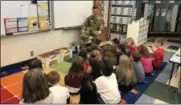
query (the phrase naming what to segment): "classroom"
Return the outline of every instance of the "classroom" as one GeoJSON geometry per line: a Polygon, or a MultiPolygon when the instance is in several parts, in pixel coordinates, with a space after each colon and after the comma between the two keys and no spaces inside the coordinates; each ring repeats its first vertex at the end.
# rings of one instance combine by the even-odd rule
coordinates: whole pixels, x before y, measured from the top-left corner
{"type": "Polygon", "coordinates": [[[20,1],[0,0],[1,10],[1,48],[0,93],[0,104],[181,104],[181,49],[181,0],[97,0],[79,1],[67,0],[63,1],[53,0],[24,0],[20,1]]]}

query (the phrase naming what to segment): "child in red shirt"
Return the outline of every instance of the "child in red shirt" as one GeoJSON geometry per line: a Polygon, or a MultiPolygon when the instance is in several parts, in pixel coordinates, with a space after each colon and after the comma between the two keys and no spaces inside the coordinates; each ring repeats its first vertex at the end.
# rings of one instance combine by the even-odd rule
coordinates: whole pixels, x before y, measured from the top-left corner
{"type": "Polygon", "coordinates": [[[132,38],[128,38],[127,40],[128,52],[127,51],[128,56],[130,56],[132,52],[138,52],[138,48],[137,47],[134,43],[134,40],[132,38]]]}
{"type": "Polygon", "coordinates": [[[164,43],[164,39],[162,38],[157,38],[155,42],[155,47],[158,48],[154,51],[152,46],[150,46],[150,47],[154,53],[154,58],[152,64],[153,62],[153,68],[158,69],[160,69],[161,65],[161,64],[163,61],[164,55],[164,51],[163,47],[162,47],[164,43]]]}

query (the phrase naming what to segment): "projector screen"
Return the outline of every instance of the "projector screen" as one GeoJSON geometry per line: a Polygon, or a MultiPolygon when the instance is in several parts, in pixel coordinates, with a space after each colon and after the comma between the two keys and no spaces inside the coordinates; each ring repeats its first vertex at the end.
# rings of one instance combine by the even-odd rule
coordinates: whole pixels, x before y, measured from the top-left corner
{"type": "Polygon", "coordinates": [[[55,30],[57,28],[63,28],[74,27],[83,25],[83,24],[87,17],[89,17],[92,13],[92,9],[94,2],[95,1],[53,1],[53,13],[54,11],[53,16],[54,26],[55,30]]]}

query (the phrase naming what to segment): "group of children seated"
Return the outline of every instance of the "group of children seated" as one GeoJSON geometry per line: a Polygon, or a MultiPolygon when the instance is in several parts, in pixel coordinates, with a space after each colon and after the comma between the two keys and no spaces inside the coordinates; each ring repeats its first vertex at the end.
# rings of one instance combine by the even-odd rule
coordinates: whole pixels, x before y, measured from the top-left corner
{"type": "MultiPolygon", "coordinates": [[[[160,70],[164,55],[164,50],[162,47],[164,43],[162,38],[156,39],[155,43],[156,49],[152,55],[150,54],[148,49],[146,45],[142,45],[138,46],[134,45],[134,42],[132,38],[128,38],[126,41],[126,44],[120,43],[118,39],[113,39],[111,44],[107,44],[100,47],[96,46],[92,47],[89,53],[86,48],[81,48],[78,54],[73,61],[71,66],[67,74],[64,79],[65,87],[59,85],[60,78],[60,74],[56,71],[52,71],[47,74],[43,73],[42,65],[41,61],[37,59],[31,62],[30,66],[30,70],[25,74],[23,82],[23,88],[22,99],[20,103],[44,103],[49,104],[56,103],[65,104],[70,102],[70,95],[80,94],[80,104],[98,104],[102,102],[108,104],[116,104],[120,103],[121,99],[121,92],[126,93],[130,91],[134,88],[136,84],[144,82],[145,76],[150,76],[155,74],[152,74],[153,69],[160,70]]],[[[151,49],[154,50],[153,47],[150,46],[151,49]]]]}

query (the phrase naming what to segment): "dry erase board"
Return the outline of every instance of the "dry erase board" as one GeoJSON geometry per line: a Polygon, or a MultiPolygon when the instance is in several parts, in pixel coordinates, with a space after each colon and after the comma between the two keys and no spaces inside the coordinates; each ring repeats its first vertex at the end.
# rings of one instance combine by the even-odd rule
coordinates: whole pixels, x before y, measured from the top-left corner
{"type": "Polygon", "coordinates": [[[91,15],[92,13],[92,9],[94,2],[93,0],[89,1],[53,1],[52,9],[53,13],[53,18],[54,28],[59,28],[70,27],[74,27],[83,25],[83,24],[87,17],[91,15]]]}

